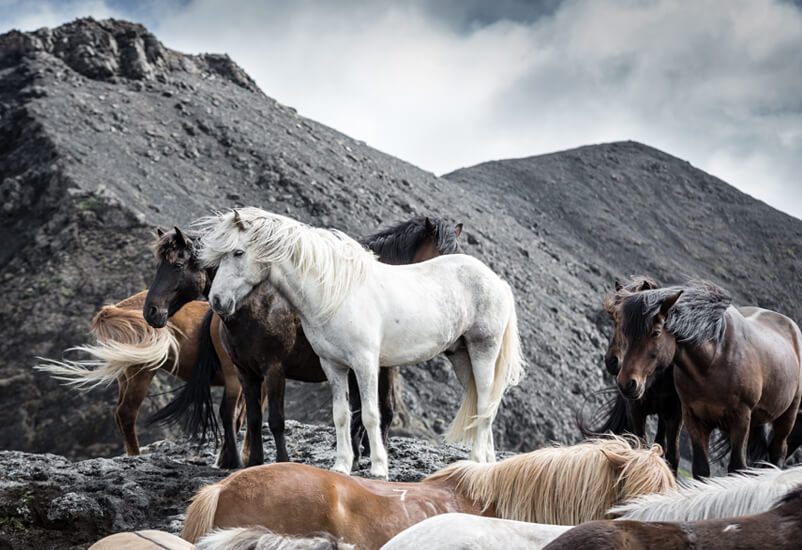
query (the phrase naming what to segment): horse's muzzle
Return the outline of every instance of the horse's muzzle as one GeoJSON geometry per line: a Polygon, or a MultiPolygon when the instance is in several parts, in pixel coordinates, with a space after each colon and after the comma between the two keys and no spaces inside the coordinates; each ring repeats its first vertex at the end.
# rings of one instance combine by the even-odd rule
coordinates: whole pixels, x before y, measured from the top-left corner
{"type": "Polygon", "coordinates": [[[166,308],[162,308],[152,305],[145,309],[144,316],[146,321],[155,328],[163,328],[167,324],[168,316],[168,311],[166,308]]]}
{"type": "Polygon", "coordinates": [[[619,383],[619,388],[621,392],[626,398],[634,400],[640,399],[643,395],[645,390],[644,385],[639,383],[636,379],[632,378],[623,383],[619,383]]]}

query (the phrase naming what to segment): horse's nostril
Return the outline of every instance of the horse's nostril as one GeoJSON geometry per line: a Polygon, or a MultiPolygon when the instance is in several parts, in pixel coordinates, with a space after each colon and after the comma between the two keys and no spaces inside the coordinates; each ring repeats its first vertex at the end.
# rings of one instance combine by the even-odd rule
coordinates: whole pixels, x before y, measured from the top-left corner
{"type": "Polygon", "coordinates": [[[636,388],[637,382],[633,379],[631,379],[627,381],[626,388],[627,392],[632,393],[633,393],[636,388]]]}
{"type": "Polygon", "coordinates": [[[220,300],[218,296],[214,296],[212,299],[212,306],[214,310],[218,311],[221,309],[221,305],[220,300]]]}
{"type": "Polygon", "coordinates": [[[609,356],[611,357],[607,357],[605,361],[608,372],[612,374],[617,374],[619,370],[619,363],[618,358],[614,356],[609,356]]]}

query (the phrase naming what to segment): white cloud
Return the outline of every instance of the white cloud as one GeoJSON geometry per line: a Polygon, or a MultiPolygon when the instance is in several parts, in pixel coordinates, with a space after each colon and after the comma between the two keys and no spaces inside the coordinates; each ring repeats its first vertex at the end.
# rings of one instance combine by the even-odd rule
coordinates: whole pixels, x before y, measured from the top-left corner
{"type": "MultiPolygon", "coordinates": [[[[481,24],[466,16],[457,25],[452,15],[465,4],[454,3],[437,14],[420,0],[397,3],[355,2],[269,2],[196,0],[187,4],[152,3],[146,22],[167,46],[190,52],[227,52],[253,76],[267,94],[298,108],[301,113],[437,173],[491,159],[538,154],[595,142],[628,139],[641,141],[683,158],[779,208],[802,216],[802,49],[802,9],[780,0],[701,0],[691,3],[668,0],[572,0],[556,9],[519,18],[488,17],[487,5],[479,3],[481,24]]],[[[101,2],[74,2],[72,14],[49,6],[26,16],[26,29],[89,13],[100,16],[105,9],[125,17],[126,6],[117,2],[113,11],[101,2]]],[[[504,9],[518,17],[524,3],[508,2],[504,9]]]]}

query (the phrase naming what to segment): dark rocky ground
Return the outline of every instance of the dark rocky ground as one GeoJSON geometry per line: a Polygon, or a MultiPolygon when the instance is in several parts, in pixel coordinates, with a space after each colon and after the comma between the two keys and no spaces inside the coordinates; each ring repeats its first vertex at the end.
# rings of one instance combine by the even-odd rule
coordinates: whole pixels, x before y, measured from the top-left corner
{"type": "MultiPolygon", "coordinates": [[[[81,20],[55,29],[0,35],[0,274],[3,333],[0,348],[0,448],[81,458],[118,455],[122,446],[111,416],[113,389],[85,394],[74,393],[31,369],[36,356],[60,357],[65,348],[88,341],[88,322],[99,307],[146,288],[155,266],[149,248],[153,227],[187,223],[216,209],[255,204],[314,224],[336,227],[357,236],[416,214],[440,215],[465,224],[464,250],[482,259],[512,284],[516,293],[522,341],[529,362],[527,379],[507,394],[495,425],[498,447],[511,451],[533,449],[551,440],[576,441],[575,414],[585,394],[607,384],[600,360],[609,329],[599,301],[617,278],[644,272],[670,283],[689,276],[709,278],[731,289],[739,303],[771,307],[799,319],[802,222],[766,206],[679,159],[635,142],[604,144],[532,158],[487,163],[438,177],[308,119],[263,94],[240,68],[224,55],[187,56],[167,49],[142,27],[125,22],[81,20]]],[[[461,393],[446,361],[437,358],[422,368],[404,368],[402,398],[407,408],[397,431],[435,440],[455,412],[461,393]]],[[[330,424],[330,407],[325,386],[295,385],[288,390],[288,418],[330,424]]],[[[145,413],[164,402],[169,379],[153,386],[145,413]]],[[[116,459],[82,464],[149,465],[152,459],[116,459]]],[[[176,436],[162,429],[142,429],[143,442],[176,436]]],[[[199,478],[220,474],[196,464],[199,478]]],[[[21,461],[22,454],[5,454],[1,461],[21,461]]],[[[123,477],[141,475],[134,466],[123,477]]],[[[51,459],[30,457],[31,465],[51,459]]]]}
{"type": "MultiPolygon", "coordinates": [[[[9,545],[13,548],[60,549],[80,549],[111,533],[146,528],[159,529],[177,534],[181,531],[188,499],[203,485],[222,479],[228,473],[209,466],[214,461],[215,453],[212,447],[194,448],[183,442],[159,441],[142,450],[145,454],[138,457],[95,458],[76,462],[55,454],[32,454],[19,451],[0,451],[0,546],[9,545]]],[[[393,437],[390,448],[390,479],[396,481],[416,481],[456,460],[466,458],[467,452],[457,447],[429,443],[409,438],[393,437]]],[[[291,460],[326,468],[333,466],[335,439],[333,428],[301,424],[290,420],[287,427],[288,450],[291,460]]],[[[354,475],[367,475],[370,463],[364,458],[354,475]]],[[[274,450],[269,431],[265,429],[266,450],[272,454],[274,450]]]]}

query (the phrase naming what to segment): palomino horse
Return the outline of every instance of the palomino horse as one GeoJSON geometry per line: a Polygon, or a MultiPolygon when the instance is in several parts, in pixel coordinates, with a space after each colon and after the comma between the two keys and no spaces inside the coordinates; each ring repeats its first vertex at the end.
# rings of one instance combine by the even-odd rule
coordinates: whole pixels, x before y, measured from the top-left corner
{"type": "Polygon", "coordinates": [[[276,534],[262,527],[251,527],[247,528],[236,528],[216,531],[206,536],[200,540],[195,548],[199,550],[355,550],[354,546],[337,540],[327,533],[320,533],[304,537],[293,537],[276,534]]]}
{"type": "MultiPolygon", "coordinates": [[[[594,420],[605,414],[608,415],[599,426],[589,427],[580,416],[578,424],[584,436],[596,436],[607,432],[615,434],[631,433],[641,438],[645,438],[645,427],[647,416],[657,415],[658,419],[654,442],[664,447],[667,460],[676,473],[679,463],[679,439],[682,422],[681,404],[674,385],[673,374],[673,365],[660,365],[646,381],[646,389],[642,397],[636,400],[625,398],[615,387],[601,391],[615,394],[594,416],[594,420]]],[[[655,289],[660,286],[655,280],[648,277],[635,277],[626,285],[616,282],[615,293],[606,295],[603,306],[613,323],[613,331],[605,356],[605,366],[610,374],[618,376],[625,346],[621,332],[621,322],[617,315],[617,307],[623,292],[636,292],[655,289]]]]}
{"type": "MultiPolygon", "coordinates": [[[[94,356],[93,360],[71,361],[48,361],[35,367],[84,390],[116,381],[118,385],[118,402],[114,414],[116,422],[123,436],[127,455],[139,455],[140,451],[135,425],[138,414],[152,380],[158,370],[163,369],[183,380],[188,380],[198,364],[216,365],[210,384],[225,387],[226,396],[233,396],[232,405],[223,416],[223,421],[239,427],[239,422],[235,420],[235,404],[240,385],[233,365],[218,341],[214,342],[211,312],[206,303],[191,302],[173,313],[165,328],[155,329],[148,325],[142,314],[147,292],[143,291],[114,305],[104,306],[91,322],[91,328],[97,340],[96,344],[72,348],[94,356]]],[[[225,468],[232,466],[226,461],[227,452],[223,448],[218,459],[218,465],[225,468]]]]}
{"type": "Polygon", "coordinates": [[[451,512],[461,512],[523,521],[572,525],[584,521],[605,518],[607,509],[637,495],[668,491],[676,486],[672,472],[663,459],[659,447],[644,449],[621,437],[587,442],[574,446],[545,448],[492,463],[461,462],[451,465],[417,483],[399,483],[351,477],[301,464],[283,463],[245,469],[200,490],[189,507],[182,535],[186,540],[195,541],[215,528],[261,525],[281,534],[302,535],[324,531],[360,548],[378,548],[403,530],[431,516],[451,512]]]}
{"type": "Polygon", "coordinates": [[[783,315],[758,308],[749,308],[746,315],[730,305],[731,299],[720,287],[707,283],[694,283],[686,286],[626,293],[616,307],[627,347],[617,379],[621,391],[629,398],[640,399],[645,391],[645,382],[658,366],[673,362],[675,386],[682,403],[683,419],[693,442],[693,473],[695,477],[709,476],[708,446],[710,432],[717,427],[728,433],[732,448],[730,472],[747,466],[747,443],[752,426],[773,423],[773,437],[768,451],[773,464],[782,465],[787,451],[786,438],[793,428],[802,395],[800,358],[802,335],[794,322],[783,315]]]}
{"type": "Polygon", "coordinates": [[[728,476],[698,480],[690,480],[676,490],[658,494],[646,495],[634,498],[609,510],[610,516],[642,521],[687,521],[722,518],[760,513],[770,510],[780,497],[796,487],[802,486],[802,465],[783,470],[772,468],[748,469],[728,476]]]}
{"type": "Polygon", "coordinates": [[[347,377],[349,368],[355,372],[362,401],[362,418],[370,444],[371,476],[387,478],[387,455],[380,432],[377,392],[380,368],[422,362],[448,349],[456,352],[449,357],[467,393],[449,434],[452,441],[467,440],[472,443],[472,458],[491,462],[495,457],[491,425],[506,388],[519,382],[523,367],[512,288],[480,261],[467,255],[448,255],[414,265],[393,266],[380,263],[357,242],[340,232],[310,227],[295,220],[255,208],[246,208],[200,222],[208,229],[203,238],[202,259],[207,266],[219,268],[209,295],[213,309],[224,318],[234,315],[252,289],[266,279],[299,311],[304,332],[319,358],[332,390],[333,414],[337,437],[336,471],[350,473],[354,456],[350,439],[347,377]]]}
{"type": "Polygon", "coordinates": [[[450,513],[434,516],[412,526],[392,538],[381,550],[402,550],[430,548],[440,550],[498,550],[517,549],[540,550],[553,540],[572,528],[572,526],[552,525],[484,517],[460,513],[450,513]]]}
{"type": "Polygon", "coordinates": [[[798,487],[788,493],[772,510],[760,514],[698,521],[668,522],[645,522],[629,520],[595,521],[578,526],[564,534],[545,547],[549,550],[573,550],[579,548],[591,548],[599,550],[633,550],[658,548],[671,549],[700,548],[712,550],[726,549],[761,550],[768,548],[779,550],[797,550],[802,540],[802,487],[798,487]]]}
{"type": "MultiPolygon", "coordinates": [[[[268,282],[257,285],[236,314],[225,318],[219,330],[224,347],[233,359],[245,393],[249,429],[261,432],[262,410],[260,403],[263,381],[267,382],[269,425],[275,440],[278,461],[288,461],[284,433],[284,391],[287,378],[307,382],[321,382],[326,380],[318,359],[303,332],[298,316],[291,306],[268,282]]],[[[158,323],[164,317],[161,313],[181,306],[185,300],[197,298],[211,283],[213,276],[197,264],[194,241],[176,230],[161,237],[164,253],[145,305],[145,318],[158,323]]],[[[438,255],[459,252],[458,238],[462,225],[453,227],[442,219],[414,218],[362,240],[365,245],[378,255],[380,260],[395,264],[425,260],[438,255]]],[[[209,409],[211,402],[208,379],[211,373],[198,370],[185,390],[160,418],[170,421],[182,417],[187,410],[209,409]]],[[[379,381],[383,433],[386,438],[394,412],[394,371],[385,368],[379,381]]],[[[245,441],[249,466],[264,463],[261,435],[245,441]]],[[[204,422],[215,419],[212,414],[194,413],[188,429],[193,433],[205,429],[204,422]]],[[[236,433],[230,425],[224,425],[225,447],[236,448],[236,433]]],[[[358,412],[360,401],[358,392],[353,391],[351,405],[358,412]]],[[[361,427],[358,421],[351,426],[360,442],[361,427]]]]}
{"type": "Polygon", "coordinates": [[[179,537],[163,531],[153,530],[140,530],[140,531],[117,533],[106,537],[94,543],[88,550],[118,550],[122,549],[129,550],[192,550],[196,548],[194,545],[179,537]]]}

